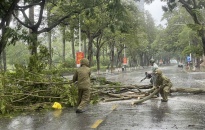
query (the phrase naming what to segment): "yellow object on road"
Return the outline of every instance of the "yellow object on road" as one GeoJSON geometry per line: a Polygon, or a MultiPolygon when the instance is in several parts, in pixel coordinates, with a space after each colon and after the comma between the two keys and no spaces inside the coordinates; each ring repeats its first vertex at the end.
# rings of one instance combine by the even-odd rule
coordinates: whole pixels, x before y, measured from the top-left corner
{"type": "Polygon", "coordinates": [[[52,108],[57,109],[62,109],[62,107],[60,103],[56,102],[55,101],[52,107],[52,108]]]}

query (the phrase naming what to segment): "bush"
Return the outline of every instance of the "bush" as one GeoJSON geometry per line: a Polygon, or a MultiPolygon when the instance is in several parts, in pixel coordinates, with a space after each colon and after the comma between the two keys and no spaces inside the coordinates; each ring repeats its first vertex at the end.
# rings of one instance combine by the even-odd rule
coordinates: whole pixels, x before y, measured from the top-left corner
{"type": "Polygon", "coordinates": [[[100,62],[102,66],[107,66],[110,62],[110,61],[109,57],[105,57],[103,60],[103,57],[100,57],[100,62]]]}
{"type": "Polygon", "coordinates": [[[72,68],[76,67],[76,64],[74,59],[69,59],[59,65],[59,67],[64,68],[72,68]]]}

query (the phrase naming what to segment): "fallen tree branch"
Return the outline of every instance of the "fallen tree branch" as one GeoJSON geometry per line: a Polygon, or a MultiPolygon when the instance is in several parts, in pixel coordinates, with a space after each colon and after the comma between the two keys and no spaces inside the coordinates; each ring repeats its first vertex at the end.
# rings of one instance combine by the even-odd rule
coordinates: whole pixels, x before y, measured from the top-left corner
{"type": "Polygon", "coordinates": [[[205,93],[205,88],[171,88],[170,93],[176,92],[181,93],[195,93],[193,94],[200,93],[205,93]]]}
{"type": "Polygon", "coordinates": [[[156,90],[152,89],[154,90],[150,95],[143,98],[139,100],[135,101],[132,102],[132,105],[141,103],[145,101],[146,101],[151,98],[156,94],[159,92],[159,87],[158,89],[154,89],[156,90]]]}
{"type": "Polygon", "coordinates": [[[134,86],[110,86],[106,85],[103,85],[99,86],[93,86],[93,88],[101,89],[106,88],[124,88],[135,89],[137,88],[133,85],[134,86]]]}
{"type": "Polygon", "coordinates": [[[136,87],[140,89],[150,89],[154,86],[151,84],[147,85],[133,85],[136,87]]]}
{"type": "Polygon", "coordinates": [[[128,100],[133,98],[131,97],[123,97],[119,98],[115,98],[109,99],[105,99],[104,102],[115,101],[124,100],[128,100]]]}

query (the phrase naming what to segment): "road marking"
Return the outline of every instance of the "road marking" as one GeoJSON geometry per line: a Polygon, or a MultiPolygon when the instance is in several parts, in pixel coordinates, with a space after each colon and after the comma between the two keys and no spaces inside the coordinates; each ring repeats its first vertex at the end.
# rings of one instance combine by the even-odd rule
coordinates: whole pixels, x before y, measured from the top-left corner
{"type": "Polygon", "coordinates": [[[91,127],[92,128],[96,128],[104,121],[101,119],[97,120],[91,127]]]}
{"type": "MultiPolygon", "coordinates": [[[[104,121],[101,119],[97,120],[91,127],[92,128],[96,128],[104,121]]],[[[116,110],[118,106],[117,104],[116,104],[112,106],[111,110],[112,110],[108,115],[114,110],[116,110]]]]}

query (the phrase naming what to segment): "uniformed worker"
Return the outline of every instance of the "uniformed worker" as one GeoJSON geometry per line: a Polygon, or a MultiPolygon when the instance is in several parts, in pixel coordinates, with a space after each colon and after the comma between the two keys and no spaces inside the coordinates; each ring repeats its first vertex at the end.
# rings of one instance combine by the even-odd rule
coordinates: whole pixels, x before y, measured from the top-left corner
{"type": "Polygon", "coordinates": [[[89,67],[89,60],[85,58],[83,58],[82,60],[81,58],[80,65],[81,65],[80,68],[77,69],[73,76],[73,82],[76,82],[77,80],[78,94],[78,100],[77,104],[78,106],[76,112],[77,113],[81,113],[85,111],[85,107],[89,104],[90,100],[90,89],[91,85],[90,80],[91,71],[89,67]]]}
{"type": "Polygon", "coordinates": [[[155,73],[156,75],[156,86],[153,87],[161,89],[159,91],[159,92],[162,98],[161,101],[163,102],[167,102],[168,100],[168,96],[170,92],[171,86],[172,88],[172,84],[170,80],[171,79],[169,79],[163,75],[161,70],[159,69],[157,69],[155,73]]]}
{"type": "Polygon", "coordinates": [[[151,85],[152,83],[154,87],[155,85],[156,78],[155,73],[156,69],[158,69],[158,65],[156,64],[154,59],[152,59],[150,60],[151,70],[151,81],[150,79],[151,85]]]}

